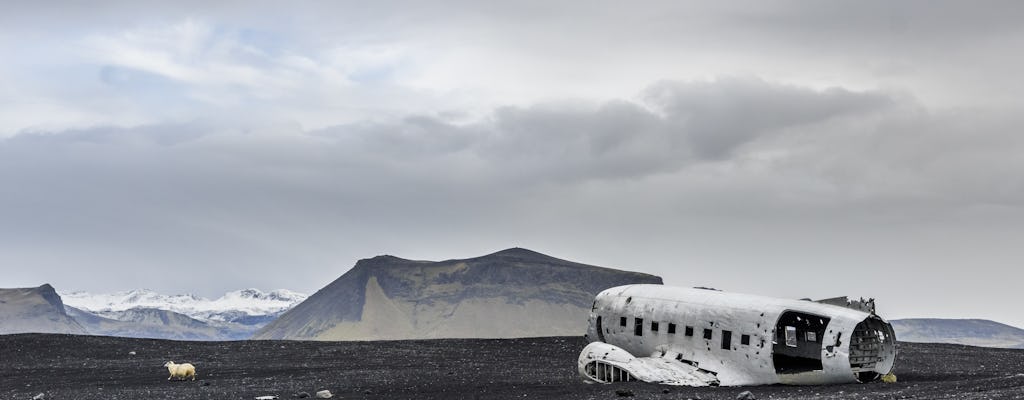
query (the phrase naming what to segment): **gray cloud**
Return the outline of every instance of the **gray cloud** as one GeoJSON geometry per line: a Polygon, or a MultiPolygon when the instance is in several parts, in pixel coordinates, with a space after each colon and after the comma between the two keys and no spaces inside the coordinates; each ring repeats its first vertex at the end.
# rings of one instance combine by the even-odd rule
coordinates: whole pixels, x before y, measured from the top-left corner
{"type": "MultiPolygon", "coordinates": [[[[1023,219],[1019,155],[1024,143],[1012,130],[1020,117],[1003,113],[973,114],[927,111],[908,98],[838,89],[815,90],[754,80],[723,80],[711,82],[659,83],[643,91],[642,101],[574,102],[502,107],[480,120],[451,122],[438,115],[349,124],[307,133],[294,124],[225,125],[210,121],[125,128],[104,128],[24,134],[0,141],[0,264],[20,266],[6,278],[26,285],[42,279],[70,289],[111,290],[142,285],[169,291],[201,290],[209,294],[235,286],[286,287],[311,291],[344,271],[355,259],[385,253],[424,258],[443,258],[477,254],[512,245],[528,246],[593,263],[641,269],[664,275],[672,284],[722,284],[716,271],[750,271],[751,264],[796,273],[813,264],[853,267],[905,280],[923,280],[944,289],[944,282],[911,274],[917,267],[943,271],[939,276],[956,276],[965,256],[924,251],[910,258],[889,244],[896,239],[910,247],[963,247],[1003,255],[971,269],[997,275],[1016,250],[1001,246],[997,235],[1023,219]],[[923,226],[962,232],[948,238],[920,234],[923,226]],[[984,244],[962,244],[963,237],[987,238],[984,244]],[[858,255],[851,244],[874,249],[858,255]],[[116,282],[95,274],[117,274],[116,282]]],[[[816,293],[812,282],[798,286],[808,292],[774,292],[791,296],[863,293],[910,303],[899,287],[852,278],[816,293]]],[[[728,281],[732,289],[764,293],[764,284],[783,289],[792,285],[783,275],[728,281]]]]}
{"type": "Polygon", "coordinates": [[[620,100],[597,104],[575,102],[542,104],[526,107],[500,107],[484,120],[466,124],[454,124],[429,116],[412,117],[389,123],[366,123],[340,126],[318,131],[314,135],[336,138],[355,153],[415,160],[437,157],[464,158],[460,162],[475,162],[474,168],[483,168],[498,176],[529,181],[627,178],[674,171],[694,163],[726,159],[739,147],[758,138],[839,118],[861,116],[886,109],[894,101],[881,92],[861,93],[835,88],[820,91],[771,83],[751,78],[736,78],[707,82],[661,82],[644,90],[641,103],[620,100]]]}
{"type": "Polygon", "coordinates": [[[797,297],[876,295],[890,317],[925,315],[987,317],[1024,325],[1014,298],[1022,249],[1014,241],[1024,223],[1024,141],[1020,136],[1023,56],[1024,34],[1020,3],[847,1],[812,4],[786,1],[731,3],[656,1],[627,6],[620,2],[399,2],[347,3],[195,2],[165,3],[15,3],[0,14],[0,181],[0,257],[6,287],[50,282],[63,289],[113,290],[144,286],[171,292],[198,290],[205,294],[245,286],[314,290],[349,268],[357,258],[386,253],[429,260],[474,255],[517,244],[575,260],[663,274],[670,283],[797,297]]]}
{"type": "Polygon", "coordinates": [[[762,135],[797,126],[816,123],[843,116],[857,116],[865,112],[878,111],[891,103],[891,99],[881,93],[857,93],[838,88],[817,91],[799,87],[775,85],[756,79],[733,79],[710,83],[663,83],[648,89],[647,96],[684,134],[700,159],[717,159],[726,157],[736,148],[762,135]]]}

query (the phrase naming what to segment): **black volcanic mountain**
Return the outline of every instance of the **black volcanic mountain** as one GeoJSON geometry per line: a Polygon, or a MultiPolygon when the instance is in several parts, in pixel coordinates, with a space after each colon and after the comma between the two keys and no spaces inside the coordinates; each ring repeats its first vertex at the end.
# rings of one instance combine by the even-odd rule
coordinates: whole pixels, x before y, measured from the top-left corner
{"type": "Polygon", "coordinates": [[[604,289],[625,284],[644,283],[662,284],[661,277],[581,264],[555,258],[521,248],[514,248],[476,258],[435,262],[408,260],[386,255],[358,261],[352,269],[256,333],[254,339],[336,340],[387,340],[433,338],[504,338],[544,336],[583,335],[594,295],[604,289]]]}
{"type": "Polygon", "coordinates": [[[24,288],[0,289],[0,334],[27,333],[62,333],[85,334],[86,330],[72,318],[66,314],[62,300],[51,285],[45,284],[35,288],[24,288]]]}

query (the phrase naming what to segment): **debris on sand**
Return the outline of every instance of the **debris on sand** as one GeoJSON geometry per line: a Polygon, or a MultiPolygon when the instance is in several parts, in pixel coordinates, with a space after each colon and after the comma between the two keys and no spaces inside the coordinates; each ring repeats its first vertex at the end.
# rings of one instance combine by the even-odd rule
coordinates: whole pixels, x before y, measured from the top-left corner
{"type": "Polygon", "coordinates": [[[39,393],[33,397],[32,396],[32,400],[42,400],[46,397],[44,393],[39,393]]]}
{"type": "Polygon", "coordinates": [[[133,356],[137,354],[135,351],[131,351],[127,353],[129,354],[127,355],[131,355],[133,356]]]}
{"type": "Polygon", "coordinates": [[[749,391],[745,391],[740,393],[739,393],[736,398],[738,400],[756,400],[756,397],[749,391]]]}
{"type": "Polygon", "coordinates": [[[890,372],[889,374],[884,375],[881,379],[882,382],[887,383],[896,383],[897,379],[896,375],[890,372]]]}
{"type": "Polygon", "coordinates": [[[292,395],[293,398],[300,398],[302,399],[310,397],[309,393],[307,392],[301,391],[303,392],[299,392],[292,395]]]}
{"type": "Polygon", "coordinates": [[[331,398],[333,397],[333,394],[328,390],[323,390],[316,392],[315,396],[320,399],[331,398]]]}
{"type": "Polygon", "coordinates": [[[279,398],[278,396],[274,395],[267,395],[263,396],[259,396],[255,397],[255,400],[275,400],[279,398]]]}
{"type": "Polygon", "coordinates": [[[619,389],[615,392],[617,396],[624,397],[631,397],[635,396],[635,394],[632,390],[626,389],[619,389]]]}

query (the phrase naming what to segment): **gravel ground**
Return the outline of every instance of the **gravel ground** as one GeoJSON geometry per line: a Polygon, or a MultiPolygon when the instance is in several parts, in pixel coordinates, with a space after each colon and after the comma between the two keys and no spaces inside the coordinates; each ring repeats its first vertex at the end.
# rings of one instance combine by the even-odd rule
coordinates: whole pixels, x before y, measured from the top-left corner
{"type": "Polygon", "coordinates": [[[319,390],[329,390],[339,399],[510,399],[514,398],[619,399],[618,391],[629,391],[635,399],[733,399],[747,389],[760,399],[1024,399],[1024,350],[1004,350],[953,345],[901,343],[896,372],[900,382],[799,387],[783,386],[691,388],[635,383],[604,385],[582,383],[575,370],[576,359],[585,342],[581,338],[571,337],[497,340],[443,340],[372,342],[308,342],[280,341],[194,342],[40,334],[0,336],[0,399],[30,399],[41,393],[48,399],[248,399],[271,394],[286,400],[303,391],[312,395],[319,390]],[[199,374],[196,381],[167,381],[167,369],[161,366],[168,360],[195,363],[199,374]]]}

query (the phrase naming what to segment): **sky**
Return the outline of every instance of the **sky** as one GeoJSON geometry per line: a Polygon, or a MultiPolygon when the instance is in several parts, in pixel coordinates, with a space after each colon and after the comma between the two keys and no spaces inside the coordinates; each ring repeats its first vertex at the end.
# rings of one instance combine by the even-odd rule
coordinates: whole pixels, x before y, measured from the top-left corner
{"type": "Polygon", "coordinates": [[[0,288],[53,284],[60,291],[106,292],[139,288],[211,296],[246,287],[314,292],[347,271],[357,260],[383,254],[422,260],[467,258],[521,246],[572,261],[657,274],[672,286],[702,286],[786,298],[873,297],[886,318],[926,317],[985,318],[1024,327],[1020,290],[1024,277],[1024,55],[1024,5],[1018,2],[884,1],[622,2],[618,1],[262,2],[16,2],[5,5],[0,21],[0,288]]]}

